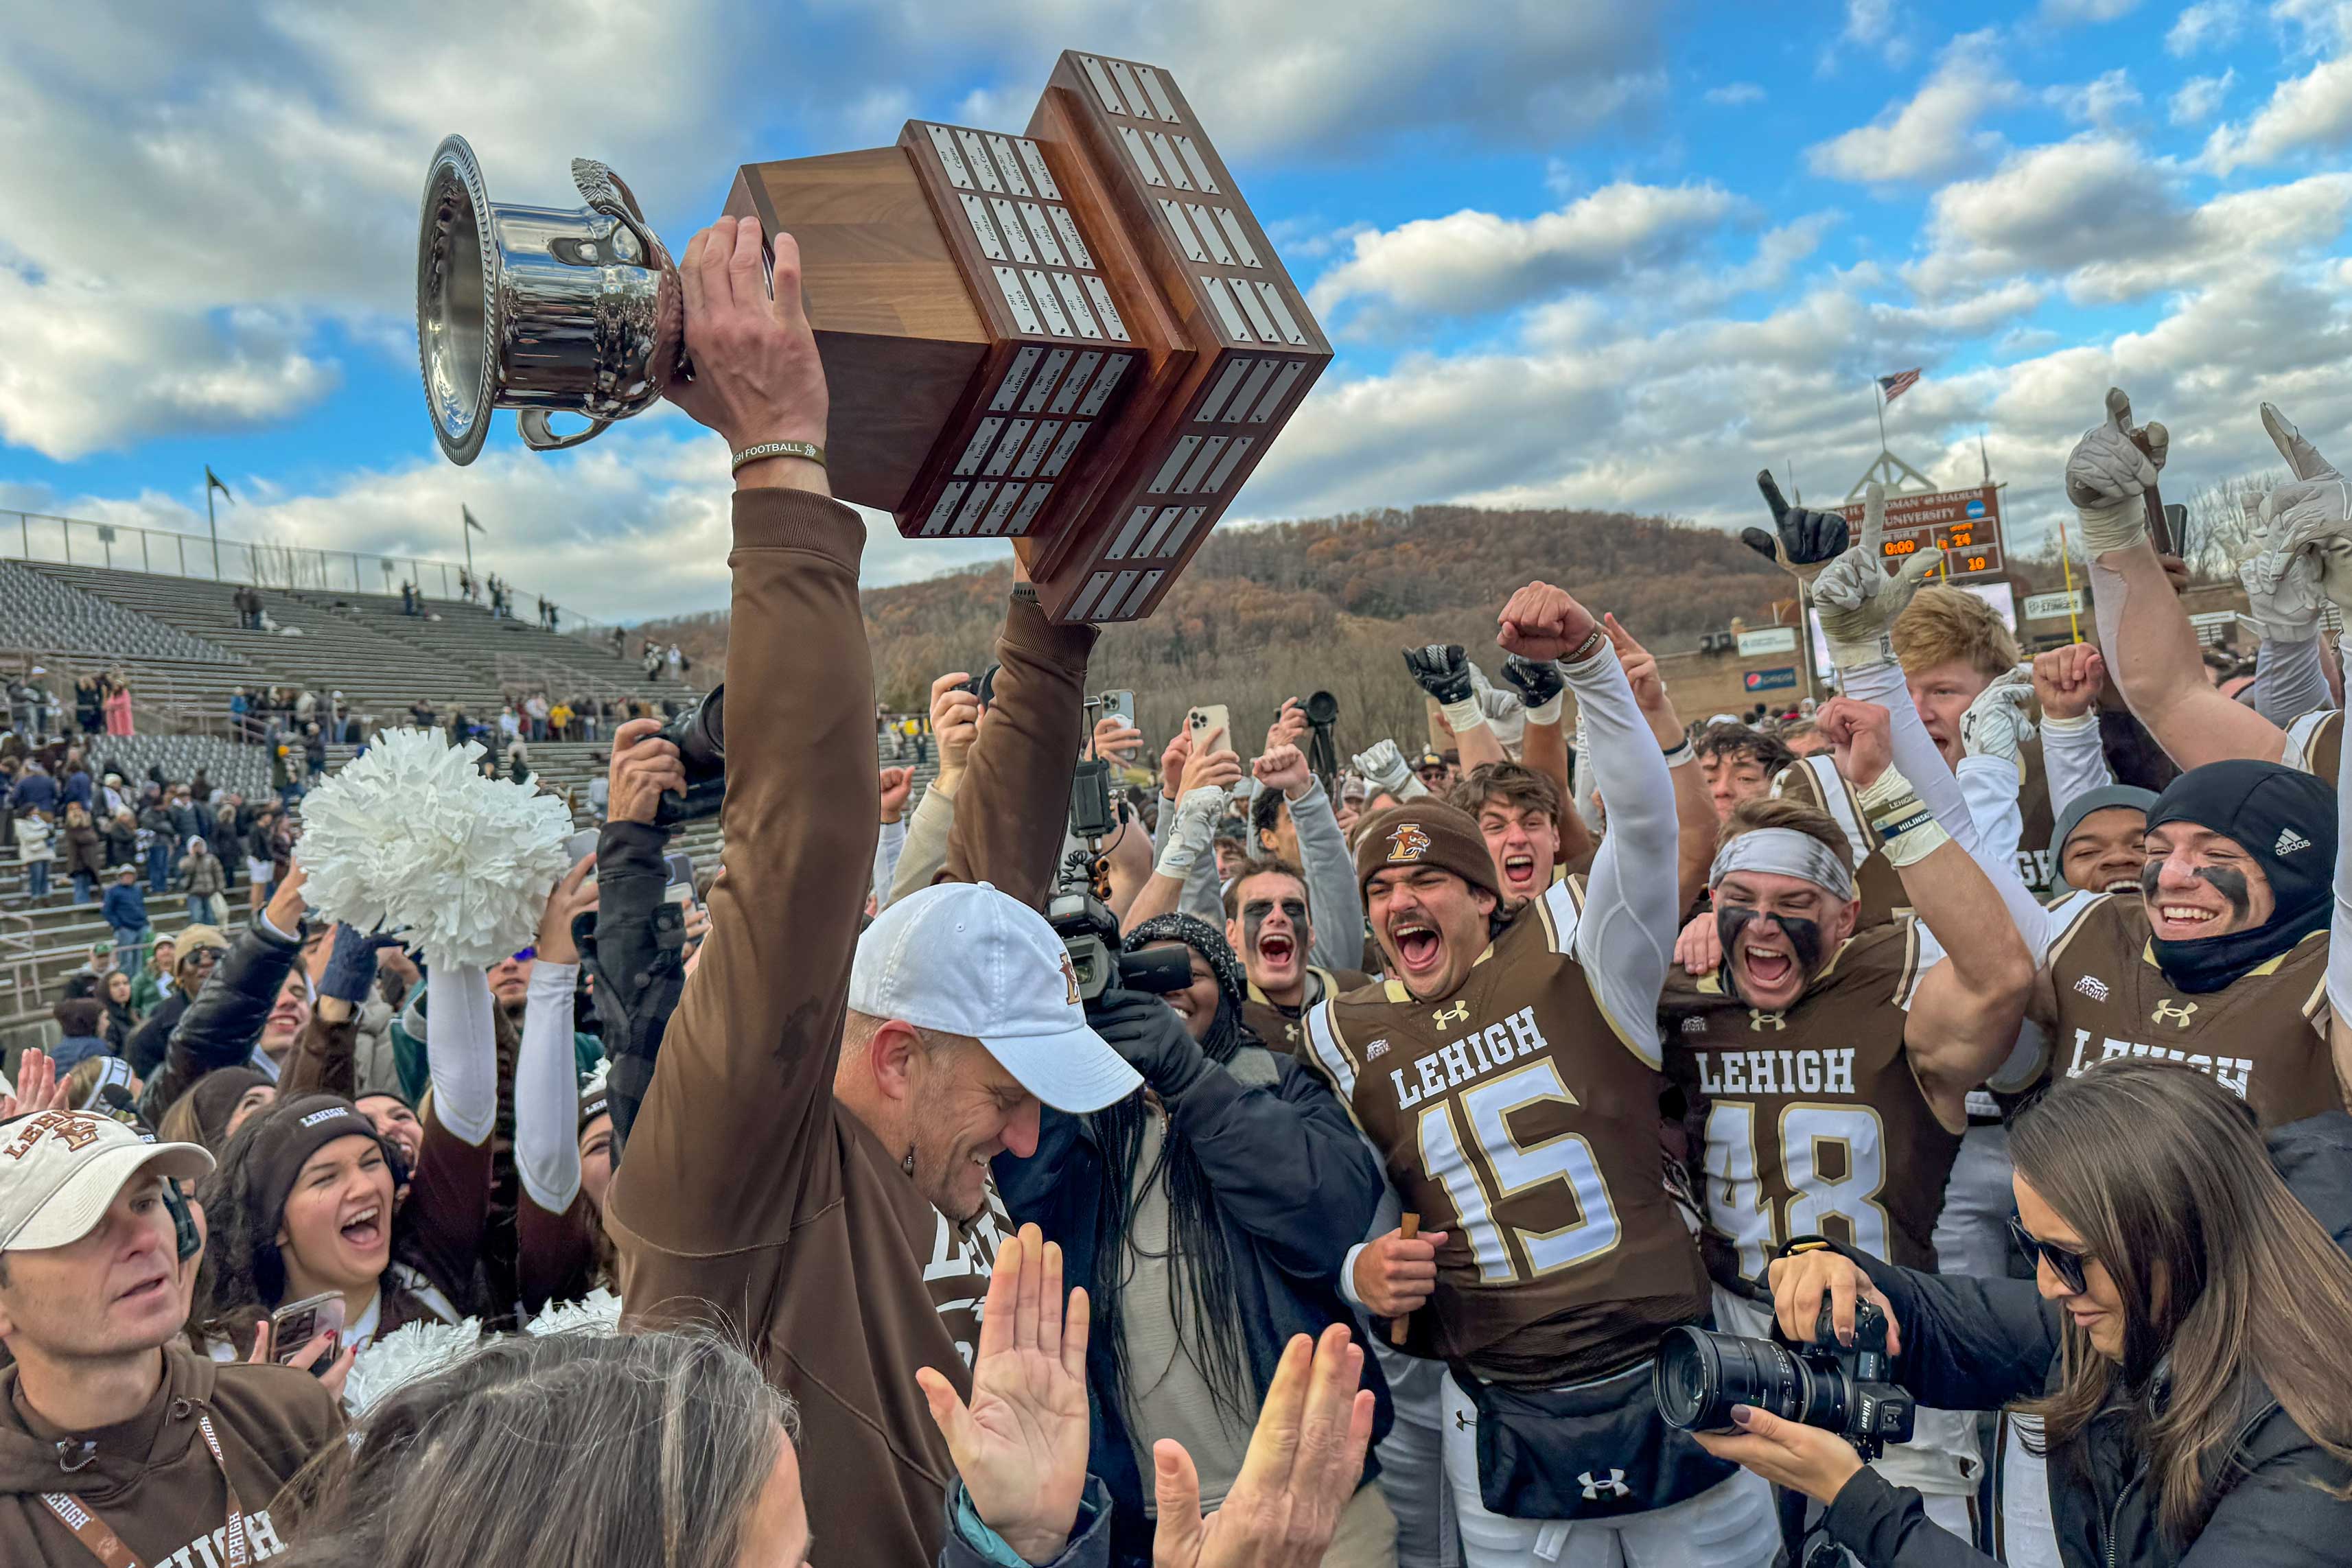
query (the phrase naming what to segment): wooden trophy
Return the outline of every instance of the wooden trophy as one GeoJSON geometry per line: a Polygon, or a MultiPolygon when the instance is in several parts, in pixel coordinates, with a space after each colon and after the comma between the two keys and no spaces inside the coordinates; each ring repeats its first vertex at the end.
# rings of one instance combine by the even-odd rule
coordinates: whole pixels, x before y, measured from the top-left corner
{"type": "Polygon", "coordinates": [[[836,497],[889,511],[907,538],[1012,537],[1047,612],[1058,621],[1127,622],[1150,614],[1223,513],[1330,358],[1329,345],[1187,101],[1163,69],[1072,50],[1063,54],[1024,136],[910,120],[894,147],[742,166],[726,210],[795,237],[802,256],[804,303],[825,365],[831,396],[829,469],[836,497]]]}

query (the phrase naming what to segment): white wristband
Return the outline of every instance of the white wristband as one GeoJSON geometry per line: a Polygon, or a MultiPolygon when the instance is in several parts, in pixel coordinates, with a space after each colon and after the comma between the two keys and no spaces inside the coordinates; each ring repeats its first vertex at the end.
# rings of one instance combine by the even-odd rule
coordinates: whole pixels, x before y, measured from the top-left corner
{"type": "Polygon", "coordinates": [[[1441,709],[1448,725],[1457,735],[1484,726],[1488,722],[1484,710],[1475,694],[1456,703],[1440,704],[1441,709]]]}
{"type": "Polygon", "coordinates": [[[1858,794],[1864,814],[1889,863],[1898,869],[1916,863],[1945,843],[1952,841],[1949,834],[1919,798],[1911,783],[1891,766],[1858,794]]]}
{"type": "Polygon", "coordinates": [[[1526,712],[1527,722],[1533,725],[1556,726],[1561,722],[1564,711],[1565,688],[1542,705],[1528,708],[1526,712]]]}
{"type": "Polygon", "coordinates": [[[2135,546],[2147,538],[2146,504],[2142,497],[2134,496],[2111,505],[2076,507],[2084,533],[2086,559],[2093,559],[2110,551],[2135,546]]]}

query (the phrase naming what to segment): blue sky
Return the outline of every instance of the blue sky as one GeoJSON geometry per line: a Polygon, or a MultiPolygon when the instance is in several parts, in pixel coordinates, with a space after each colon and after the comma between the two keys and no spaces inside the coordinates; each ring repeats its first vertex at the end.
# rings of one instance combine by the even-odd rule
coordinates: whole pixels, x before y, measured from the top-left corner
{"type": "MultiPolygon", "coordinates": [[[[1923,364],[1927,377],[1891,412],[1895,446],[1941,482],[1973,481],[1981,429],[2024,544],[2051,521],[2057,464],[2113,381],[2175,431],[2173,490],[2266,465],[2255,404],[2275,400],[2325,446],[2352,418],[2352,271],[2343,240],[2352,208],[2352,5],[2343,0],[2038,0],[2001,7],[1874,0],[1777,6],[1673,4],[1639,9],[1523,0],[1433,7],[1412,0],[961,3],[585,0],[488,8],[464,26],[360,5],[191,6],[138,19],[49,10],[0,64],[0,123],[28,157],[0,172],[0,506],[202,530],[204,464],[236,488],[228,535],[351,549],[456,553],[461,502],[490,526],[483,564],[605,618],[714,606],[723,599],[726,475],[717,442],[671,413],[644,417],[570,455],[525,454],[505,418],[482,460],[458,471],[434,452],[416,385],[411,306],[416,189],[438,136],[462,130],[480,149],[496,198],[568,203],[568,157],[601,155],[629,178],[674,248],[714,212],[739,162],[886,144],[910,115],[1004,129],[1024,121],[1058,48],[1081,46],[1165,65],[1187,90],[1339,349],[1339,358],[1239,500],[1240,518],[1441,500],[1629,507],[1734,528],[1752,519],[1754,469],[1792,464],[1808,494],[1843,493],[1875,451],[1869,376],[1923,364]]],[[[907,544],[883,523],[870,536],[868,582],[923,576],[1002,547],[907,544]]]]}

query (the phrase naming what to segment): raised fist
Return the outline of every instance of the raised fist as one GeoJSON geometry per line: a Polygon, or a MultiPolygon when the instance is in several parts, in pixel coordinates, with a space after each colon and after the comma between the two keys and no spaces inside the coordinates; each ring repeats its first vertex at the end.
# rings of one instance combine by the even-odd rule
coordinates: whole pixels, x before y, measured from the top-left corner
{"type": "Polygon", "coordinates": [[[1507,654],[1501,673],[1503,680],[1519,692],[1526,706],[1531,710],[1539,708],[1558,697],[1565,687],[1565,680],[1556,661],[1536,661],[1513,653],[1507,654]]]}
{"type": "Polygon", "coordinates": [[[2147,536],[2144,492],[2156,483],[2168,449],[2168,434],[2160,423],[2135,428],[2129,399],[2119,388],[2110,388],[2105,397],[2106,418],[2086,431],[2069,455],[2064,472],[2065,489],[2084,526],[2086,553],[2092,558],[2138,543],[2147,536]]]}
{"type": "Polygon", "coordinates": [[[1857,789],[1866,789],[1892,764],[1891,717],[1885,707],[1850,697],[1838,696],[1822,705],[1815,715],[1817,728],[1832,745],[1835,764],[1842,777],[1857,789]]]}
{"type": "Polygon", "coordinates": [[[1366,753],[1355,755],[1351,759],[1353,770],[1364,779],[1372,789],[1402,800],[1427,793],[1412,773],[1393,739],[1383,739],[1374,744],[1366,753]]]}
{"type": "Polygon", "coordinates": [[[1843,671],[1892,657],[1889,628],[1914,594],[1920,580],[1940,562],[1942,550],[1931,546],[1905,558],[1896,574],[1890,577],[1880,565],[1885,552],[1885,502],[1883,487],[1874,481],[1865,487],[1862,538],[1814,579],[1813,597],[1835,666],[1843,671]]]}
{"type": "Polygon", "coordinates": [[[2104,659],[2097,649],[2087,643],[2073,643],[2037,654],[2032,663],[2032,682],[2045,721],[2079,719],[2093,711],[2105,679],[2104,659]]]}
{"type": "Polygon", "coordinates": [[[2021,665],[2003,674],[1979,693],[1961,716],[1960,737],[1965,756],[1999,758],[2017,767],[2023,777],[2022,745],[2032,738],[2037,730],[2030,711],[2034,693],[2032,666],[2021,665]]]}
{"type": "Polygon", "coordinates": [[[1752,527],[1741,532],[1744,544],[1808,583],[1849,548],[1849,528],[1843,513],[1811,510],[1787,503],[1769,469],[1757,475],[1757,485],[1774,519],[1773,532],[1752,527]]]}
{"type": "Polygon", "coordinates": [[[1563,590],[1538,580],[1516,591],[1498,615],[1498,645],[1507,652],[1537,661],[1558,660],[1586,649],[1599,629],[1593,615],[1563,590]]]}
{"type": "Polygon", "coordinates": [[[1441,705],[1463,702],[1473,696],[1475,689],[1463,645],[1433,643],[1405,651],[1403,655],[1410,675],[1425,692],[1441,705]]]}

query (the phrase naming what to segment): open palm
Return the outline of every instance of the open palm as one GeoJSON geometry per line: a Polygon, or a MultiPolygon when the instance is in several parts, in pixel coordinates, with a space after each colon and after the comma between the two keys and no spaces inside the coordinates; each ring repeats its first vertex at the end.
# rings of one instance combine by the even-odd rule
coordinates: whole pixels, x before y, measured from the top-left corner
{"type": "Polygon", "coordinates": [[[999,1249],[986,1301],[969,1402],[959,1399],[948,1379],[929,1367],[916,1375],[979,1517],[1031,1563],[1045,1563],[1062,1554],[1074,1524],[1086,1481],[1089,1436],[1086,1375],[1089,1306],[1084,1289],[1072,1291],[1064,1308],[1061,1248],[1045,1243],[1033,1224],[999,1249]]]}

